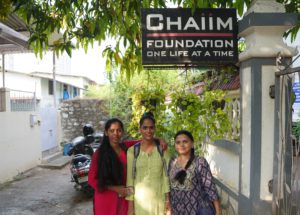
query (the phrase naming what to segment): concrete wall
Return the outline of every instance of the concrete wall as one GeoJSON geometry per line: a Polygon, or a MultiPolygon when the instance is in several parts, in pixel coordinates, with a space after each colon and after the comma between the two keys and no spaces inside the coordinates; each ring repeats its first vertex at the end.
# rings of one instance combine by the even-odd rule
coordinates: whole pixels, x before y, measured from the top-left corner
{"type": "Polygon", "coordinates": [[[37,123],[31,127],[30,124],[30,114],[37,116],[37,113],[33,112],[0,112],[0,145],[1,159],[2,161],[0,167],[0,183],[2,183],[13,179],[17,175],[36,166],[40,162],[41,158],[40,129],[40,127],[37,123]]]}
{"type": "Polygon", "coordinates": [[[215,181],[217,186],[219,195],[221,200],[222,209],[223,213],[231,215],[238,214],[238,198],[239,194],[240,164],[241,159],[239,154],[241,150],[241,146],[240,143],[223,140],[219,140],[208,146],[208,153],[206,157],[209,163],[212,172],[215,177],[215,181]]]}
{"type": "Polygon", "coordinates": [[[234,154],[230,151],[226,149],[222,148],[212,145],[210,145],[208,149],[208,154],[207,159],[210,165],[211,170],[213,174],[217,177],[222,179],[222,182],[236,192],[238,191],[239,187],[239,156],[234,154]]]}

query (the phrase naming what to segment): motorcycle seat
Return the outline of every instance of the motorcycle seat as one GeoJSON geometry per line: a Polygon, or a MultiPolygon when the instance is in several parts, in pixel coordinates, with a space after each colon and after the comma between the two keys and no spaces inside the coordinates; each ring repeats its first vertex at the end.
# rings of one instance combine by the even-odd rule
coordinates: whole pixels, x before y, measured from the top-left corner
{"type": "Polygon", "coordinates": [[[78,163],[79,162],[83,163],[87,160],[90,160],[91,159],[89,155],[77,154],[72,160],[73,163],[78,163]]]}

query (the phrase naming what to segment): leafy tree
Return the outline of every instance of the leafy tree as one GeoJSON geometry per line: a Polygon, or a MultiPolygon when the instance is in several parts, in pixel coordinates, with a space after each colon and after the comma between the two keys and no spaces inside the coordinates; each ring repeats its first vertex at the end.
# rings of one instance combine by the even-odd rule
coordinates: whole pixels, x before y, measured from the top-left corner
{"type": "MultiPolygon", "coordinates": [[[[94,42],[101,42],[109,37],[114,38],[117,44],[113,47],[108,47],[105,53],[107,57],[107,67],[114,61],[120,66],[121,73],[126,75],[129,80],[133,74],[142,70],[141,59],[141,35],[140,28],[141,8],[166,8],[166,2],[162,0],[146,0],[142,1],[132,0],[77,0],[73,1],[61,0],[44,1],[40,0],[0,0],[0,17],[6,17],[12,9],[23,18],[27,25],[30,36],[30,43],[34,48],[34,52],[42,54],[43,48],[48,48],[49,34],[59,32],[63,34],[62,38],[54,42],[54,49],[57,53],[66,51],[70,56],[74,47],[82,47],[87,50],[89,44],[93,45],[94,42]],[[76,40],[76,45],[70,42],[76,40]]],[[[180,6],[186,8],[236,8],[240,16],[241,16],[253,0],[212,0],[208,1],[180,0],[169,0],[176,6],[180,6]]],[[[287,12],[299,13],[299,1],[276,0],[285,6],[287,12]]],[[[300,26],[299,20],[297,26],[289,31],[294,40],[300,26]]]]}
{"type": "Polygon", "coordinates": [[[0,11],[0,20],[4,19],[10,14],[11,8],[11,1],[9,0],[0,0],[0,6],[1,4],[0,11]]]}
{"type": "Polygon", "coordinates": [[[158,123],[158,135],[162,136],[162,135],[165,130],[163,126],[165,105],[164,105],[166,93],[170,91],[174,85],[179,83],[176,80],[178,76],[177,71],[173,70],[165,71],[159,71],[153,70],[151,71],[142,71],[138,76],[137,74],[133,76],[130,82],[124,81],[121,75],[115,74],[113,70],[112,73],[108,74],[110,81],[107,85],[99,87],[100,86],[91,86],[90,85],[84,96],[102,99],[106,102],[107,111],[110,115],[110,117],[118,117],[124,122],[126,129],[131,137],[139,137],[138,130],[138,122],[140,118],[145,111],[152,111],[156,116],[158,123]],[[155,98],[157,101],[157,106],[153,107],[149,102],[149,98],[155,98]]]}
{"type": "Polygon", "coordinates": [[[126,128],[127,128],[131,120],[132,114],[132,105],[131,96],[133,89],[132,84],[121,79],[120,76],[116,76],[114,80],[111,79],[110,83],[102,86],[96,85],[89,85],[87,90],[84,95],[86,97],[101,99],[105,102],[105,107],[108,114],[109,112],[109,117],[116,117],[122,120],[126,128]]]}
{"type": "Polygon", "coordinates": [[[156,134],[160,136],[165,136],[166,129],[165,128],[165,122],[166,118],[165,109],[166,111],[165,99],[166,95],[174,88],[174,86],[178,84],[178,74],[176,70],[171,70],[167,71],[161,70],[160,71],[154,70],[149,71],[142,71],[139,75],[135,75],[132,80],[132,86],[133,88],[131,96],[132,104],[132,118],[128,128],[128,132],[135,138],[139,137],[138,129],[139,125],[139,120],[144,112],[149,111],[153,112],[153,113],[157,122],[156,134]]]}

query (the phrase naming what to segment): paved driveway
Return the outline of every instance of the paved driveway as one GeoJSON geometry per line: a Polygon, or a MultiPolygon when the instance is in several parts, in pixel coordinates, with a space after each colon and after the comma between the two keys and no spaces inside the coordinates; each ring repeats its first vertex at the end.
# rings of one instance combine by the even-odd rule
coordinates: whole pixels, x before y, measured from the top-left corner
{"type": "Polygon", "coordinates": [[[35,168],[30,171],[23,174],[15,181],[0,188],[0,214],[3,215],[92,215],[93,213],[92,198],[87,196],[83,193],[74,189],[73,185],[70,181],[69,165],[61,169],[44,169],[39,167],[35,168]]]}

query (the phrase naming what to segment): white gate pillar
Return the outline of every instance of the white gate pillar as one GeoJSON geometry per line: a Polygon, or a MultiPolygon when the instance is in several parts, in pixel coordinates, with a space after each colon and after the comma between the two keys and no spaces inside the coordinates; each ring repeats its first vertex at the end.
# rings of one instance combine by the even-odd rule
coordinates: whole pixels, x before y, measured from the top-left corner
{"type": "Polygon", "coordinates": [[[0,112],[9,112],[11,111],[10,98],[10,90],[6,88],[0,88],[0,112]]]}
{"type": "Polygon", "coordinates": [[[239,209],[238,214],[253,215],[265,215],[272,214],[272,193],[269,192],[268,182],[273,178],[274,134],[274,128],[275,108],[274,99],[270,97],[269,92],[270,86],[275,84],[276,60],[278,53],[285,57],[290,58],[296,54],[296,50],[287,46],[283,41],[283,33],[288,29],[295,25],[297,21],[297,14],[286,14],[284,6],[272,0],[253,1],[253,4],[239,23],[239,36],[245,38],[246,46],[246,50],[239,55],[240,65],[240,80],[241,86],[240,90],[241,100],[241,144],[239,197],[239,209]]]}

